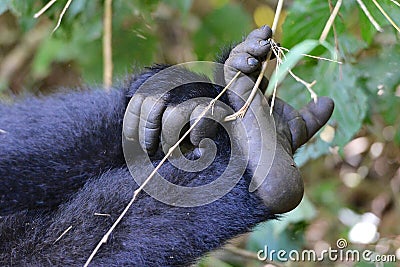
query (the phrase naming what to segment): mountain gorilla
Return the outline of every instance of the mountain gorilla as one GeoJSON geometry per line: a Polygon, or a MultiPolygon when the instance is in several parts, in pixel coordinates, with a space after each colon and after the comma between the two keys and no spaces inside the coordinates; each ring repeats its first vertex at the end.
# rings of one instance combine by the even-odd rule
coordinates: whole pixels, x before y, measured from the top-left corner
{"type": "MultiPolygon", "coordinates": [[[[161,99],[152,98],[153,92],[134,94],[140,86],[168,66],[156,65],[131,78],[127,85],[107,92],[103,90],[86,90],[59,93],[44,97],[30,97],[0,106],[0,266],[82,266],[97,244],[125,207],[138,187],[131,175],[143,175],[141,157],[134,159],[130,173],[125,162],[122,145],[122,134],[142,147],[149,155],[155,166],[164,154],[161,145],[165,129],[183,128],[178,116],[188,116],[193,119],[200,114],[196,105],[175,108],[181,102],[199,97],[215,98],[221,91],[221,86],[203,83],[188,84],[166,94],[161,99]],[[173,115],[167,124],[164,119],[166,112],[173,115]]],[[[203,170],[188,172],[177,168],[169,162],[164,163],[159,171],[168,181],[188,187],[211,183],[222,174],[228,163],[230,157],[239,161],[244,157],[239,153],[231,155],[232,142],[221,124],[231,127],[235,143],[249,151],[249,162],[240,180],[226,195],[208,204],[185,207],[163,203],[143,192],[114,231],[107,243],[103,245],[92,261],[93,266],[176,266],[189,265],[205,253],[219,247],[230,238],[250,230],[258,223],[271,219],[296,207],[303,196],[303,184],[298,170],[293,161],[293,154],[297,148],[306,142],[328,121],[333,109],[332,99],[322,97],[298,111],[277,98],[273,112],[276,130],[276,151],[269,172],[262,175],[263,182],[254,193],[249,192],[249,185],[259,161],[251,152],[262,149],[260,136],[270,128],[269,109],[266,99],[258,92],[245,116],[233,122],[220,122],[227,113],[223,107],[217,104],[212,113],[220,123],[204,118],[185,140],[186,150],[183,154],[188,159],[196,159],[207,153],[198,142],[205,137],[213,139],[218,149],[212,164],[203,170]],[[248,134],[240,137],[236,127],[240,123],[248,134]],[[267,124],[257,124],[256,118],[266,118],[267,124]],[[256,125],[265,125],[264,129],[256,125]]],[[[254,78],[270,49],[271,28],[265,26],[251,32],[246,39],[220,58],[219,62],[234,68],[216,74],[228,83],[238,70],[254,78]]],[[[220,100],[237,111],[253,89],[246,75],[240,75],[220,100]]],[[[151,85],[155,91],[171,81],[161,78],[151,85]]],[[[182,75],[198,76],[186,70],[179,70],[182,75]]],[[[237,175],[233,169],[229,175],[237,175]]]]}

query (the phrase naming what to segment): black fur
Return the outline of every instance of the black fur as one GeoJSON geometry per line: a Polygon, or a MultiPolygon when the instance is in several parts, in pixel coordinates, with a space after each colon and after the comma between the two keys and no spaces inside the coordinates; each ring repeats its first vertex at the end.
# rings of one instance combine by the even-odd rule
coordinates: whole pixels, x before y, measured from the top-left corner
{"type": "MultiPolygon", "coordinates": [[[[126,88],[114,89],[109,92],[98,90],[59,93],[48,97],[38,98],[30,97],[11,105],[1,104],[0,112],[0,147],[0,266],[43,265],[80,266],[85,262],[97,243],[112,224],[130,199],[137,186],[125,165],[121,145],[122,120],[128,99],[144,81],[164,67],[159,65],[132,79],[126,88]],[[56,240],[69,226],[73,227],[61,239],[56,240]],[[109,214],[96,217],[95,213],[109,214]]],[[[190,264],[203,254],[218,247],[230,238],[250,230],[256,224],[267,219],[275,218],[265,207],[257,196],[248,192],[248,178],[244,177],[230,193],[213,203],[196,208],[182,208],[165,205],[143,193],[122,222],[113,233],[108,243],[102,247],[94,259],[93,266],[122,266],[126,265],[141,266],[176,266],[190,264]]],[[[197,173],[188,173],[178,170],[167,162],[160,171],[170,180],[178,184],[193,186],[210,182],[222,173],[230,156],[229,149],[218,153],[217,161],[204,171],[197,173]]],[[[211,85],[193,84],[179,89],[169,96],[169,101],[174,103],[186,98],[181,94],[190,92],[189,97],[206,96],[214,97],[220,89],[211,85]]],[[[221,147],[229,147],[225,134],[220,134],[216,141],[221,147]]],[[[138,172],[143,172],[138,161],[138,172]]],[[[155,164],[161,155],[154,158],[155,164]]]]}

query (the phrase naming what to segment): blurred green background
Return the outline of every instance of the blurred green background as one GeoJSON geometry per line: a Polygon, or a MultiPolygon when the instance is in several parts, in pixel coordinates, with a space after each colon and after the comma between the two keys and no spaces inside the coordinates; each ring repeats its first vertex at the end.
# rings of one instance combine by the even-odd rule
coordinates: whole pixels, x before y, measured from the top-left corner
{"type": "MultiPolygon", "coordinates": [[[[295,156],[304,176],[306,195],[301,205],[278,221],[263,223],[251,233],[232,240],[224,249],[219,250],[200,260],[197,266],[383,266],[366,262],[335,262],[327,260],[320,262],[286,262],[257,260],[257,252],[267,244],[269,250],[312,249],[319,252],[330,247],[335,248],[338,238],[346,238],[349,248],[362,251],[367,249],[381,255],[396,255],[400,263],[400,56],[399,34],[371,0],[362,1],[384,31],[378,32],[362,10],[357,0],[344,0],[326,41],[332,48],[317,47],[309,54],[329,58],[337,57],[343,65],[305,57],[292,71],[307,82],[318,81],[313,88],[318,95],[327,95],[335,100],[336,106],[334,114],[328,125],[307,145],[295,156]]],[[[73,0],[63,18],[59,29],[51,33],[67,1],[58,1],[36,20],[33,16],[48,2],[43,0],[0,0],[0,98],[10,101],[15,95],[52,93],[60,87],[74,88],[88,84],[101,87],[103,71],[102,47],[104,2],[96,0],[73,0]]],[[[123,80],[126,75],[154,62],[171,64],[195,60],[213,60],[222,47],[238,41],[253,29],[264,24],[272,24],[276,1],[260,0],[119,0],[113,1],[112,32],[112,44],[114,71],[113,76],[114,83],[123,80]]],[[[318,40],[336,0],[287,0],[274,39],[284,47],[289,49],[307,39],[318,40]]],[[[278,95],[297,108],[311,100],[307,88],[288,76],[278,88],[278,95]]],[[[395,24],[400,25],[400,7],[395,0],[380,0],[380,4],[395,24]]],[[[385,266],[400,266],[395,263],[385,263],[385,266]]]]}

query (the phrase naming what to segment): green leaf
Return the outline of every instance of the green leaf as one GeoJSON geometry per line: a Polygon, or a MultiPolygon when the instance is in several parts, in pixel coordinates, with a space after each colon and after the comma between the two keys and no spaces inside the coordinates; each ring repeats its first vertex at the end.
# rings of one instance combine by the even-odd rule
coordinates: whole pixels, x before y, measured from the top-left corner
{"type": "Polygon", "coordinates": [[[381,49],[376,56],[366,58],[360,61],[358,68],[360,69],[360,73],[363,79],[365,79],[365,85],[370,93],[374,95],[378,93],[379,89],[383,89],[385,93],[389,95],[394,96],[396,87],[400,82],[400,77],[399,73],[400,67],[400,44],[395,44],[395,45],[383,47],[381,49]]]}
{"type": "Polygon", "coordinates": [[[289,12],[283,25],[283,36],[282,45],[288,48],[292,47],[306,39],[314,39],[318,40],[326,23],[326,22],[330,15],[329,5],[327,1],[315,0],[305,0],[303,1],[294,1],[293,5],[290,7],[289,12]]]}
{"type": "Polygon", "coordinates": [[[327,63],[321,62],[320,67],[315,69],[315,77],[319,77],[318,84],[320,94],[323,95],[329,96],[335,101],[335,109],[331,119],[332,122],[337,125],[334,139],[331,145],[340,147],[341,148],[358,132],[366,115],[368,108],[367,101],[367,97],[364,91],[358,86],[357,81],[359,74],[357,70],[352,66],[348,64],[344,64],[337,68],[332,68],[328,70],[322,66],[327,63]]]}
{"type": "Polygon", "coordinates": [[[360,8],[359,12],[359,16],[360,24],[359,22],[362,39],[368,43],[366,44],[371,44],[372,41],[374,37],[377,32],[376,28],[373,25],[369,20],[361,8],[360,8]]]}
{"type": "Polygon", "coordinates": [[[373,57],[367,58],[360,62],[359,67],[362,80],[362,84],[369,96],[369,105],[371,108],[371,113],[377,113],[381,114],[386,123],[390,125],[399,126],[400,124],[400,119],[398,115],[400,112],[400,97],[396,96],[396,91],[400,83],[400,75],[397,73],[400,68],[400,45],[396,44],[397,45],[382,48],[378,55],[373,57]]]}
{"type": "MultiPolygon", "coordinates": [[[[397,25],[400,25],[399,7],[389,0],[379,0],[381,1],[377,1],[381,6],[383,9],[389,16],[397,25]]],[[[389,26],[392,27],[390,23],[375,5],[372,1],[363,1],[363,2],[367,8],[371,15],[377,22],[381,27],[389,26]]],[[[371,24],[368,19],[368,24],[371,24]]]]}
{"type": "Polygon", "coordinates": [[[342,33],[338,38],[339,46],[339,50],[342,56],[346,61],[350,62],[354,62],[357,60],[355,56],[364,49],[368,47],[366,42],[363,41],[358,38],[352,34],[346,33],[342,33]]]}

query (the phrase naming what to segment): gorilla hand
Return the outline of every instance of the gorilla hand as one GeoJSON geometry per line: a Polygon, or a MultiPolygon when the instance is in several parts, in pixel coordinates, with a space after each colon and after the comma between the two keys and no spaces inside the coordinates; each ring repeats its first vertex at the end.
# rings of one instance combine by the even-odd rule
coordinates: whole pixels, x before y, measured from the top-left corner
{"type": "MultiPolygon", "coordinates": [[[[270,116],[267,101],[259,90],[254,99],[245,117],[231,123],[233,133],[242,149],[249,152],[248,170],[252,173],[253,177],[250,190],[257,189],[257,193],[269,209],[275,213],[283,213],[291,210],[296,207],[303,197],[303,184],[299,171],[293,162],[293,155],[298,147],[306,142],[327,122],[333,110],[333,100],[323,97],[318,99],[317,104],[311,103],[301,110],[297,111],[277,98],[273,114],[274,121],[270,116]],[[273,140],[273,149],[269,149],[273,140]],[[244,127],[245,132],[241,131],[244,127]]],[[[188,121],[192,123],[205,107],[205,103],[194,101],[189,101],[178,107],[172,106],[167,98],[159,97],[153,92],[142,91],[142,94],[135,94],[127,110],[124,126],[124,133],[128,138],[142,140],[140,144],[149,154],[153,153],[158,149],[160,136],[165,145],[164,152],[176,142],[183,125],[188,121]]],[[[239,71],[243,72],[227,92],[229,104],[237,111],[248,97],[252,89],[255,77],[260,68],[260,63],[267,55],[271,48],[269,41],[273,32],[268,26],[264,26],[251,32],[245,40],[232,49],[224,67],[224,79],[227,84],[239,71]]],[[[205,137],[213,137],[217,129],[217,124],[205,118],[190,134],[190,141],[194,146],[198,146],[200,140],[205,137]]],[[[177,94],[176,99],[185,100],[182,96],[187,94],[187,98],[194,98],[196,93],[199,97],[198,88],[190,88],[186,87],[183,94],[177,94]]],[[[192,76],[189,72],[181,72],[178,67],[179,75],[167,75],[163,78],[158,77],[157,82],[163,81],[172,82],[172,77],[192,76]]],[[[217,122],[225,115],[226,111],[217,106],[214,114],[217,122]]],[[[211,97],[209,87],[202,95],[211,97]]]]}
{"type": "MultiPolygon", "coordinates": [[[[317,103],[310,102],[307,106],[298,111],[280,99],[276,100],[273,112],[274,123],[269,117],[269,109],[267,101],[259,90],[244,118],[236,120],[233,125],[240,123],[246,128],[246,134],[240,133],[238,138],[241,148],[249,150],[249,158],[248,167],[253,174],[253,180],[256,184],[253,189],[257,188],[257,193],[262,199],[266,206],[274,213],[283,213],[294,209],[302,199],[304,189],[300,173],[293,160],[293,155],[298,147],[307,142],[328,120],[333,112],[334,104],[330,98],[324,97],[319,98],[317,103]],[[271,151],[265,151],[269,141],[273,136],[271,128],[276,129],[276,142],[275,153],[271,167],[267,173],[262,171],[267,169],[262,165],[269,160],[271,151]]],[[[235,110],[239,109],[250,94],[254,83],[254,73],[260,69],[260,59],[265,58],[271,48],[268,41],[271,36],[271,30],[268,26],[264,26],[251,32],[245,40],[233,49],[225,63],[224,74],[226,84],[230,81],[238,71],[251,76],[241,75],[228,91],[229,100],[231,105],[235,110]]]]}
{"type": "MultiPolygon", "coordinates": [[[[128,140],[138,142],[138,149],[143,149],[151,156],[155,154],[159,148],[160,143],[164,144],[164,150],[174,144],[175,137],[179,137],[180,131],[185,124],[190,118],[191,113],[197,114],[198,110],[197,105],[204,103],[204,99],[198,99],[204,97],[213,98],[219,94],[218,89],[204,76],[199,75],[179,65],[175,66],[160,66],[156,65],[135,78],[131,81],[129,96],[131,99],[127,108],[124,120],[123,133],[128,140]],[[178,112],[174,113],[175,118],[168,121],[168,126],[165,122],[165,118],[179,104],[178,112]],[[167,135],[165,130],[161,136],[161,128],[166,125],[174,131],[167,135]]],[[[191,133],[190,137],[196,147],[197,145],[196,141],[206,137],[213,131],[209,129],[204,135],[196,129],[191,133]]],[[[203,129],[207,129],[209,125],[214,129],[213,122],[203,129]]],[[[200,123],[204,126],[204,120],[200,123]]]]}

